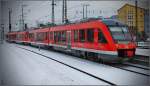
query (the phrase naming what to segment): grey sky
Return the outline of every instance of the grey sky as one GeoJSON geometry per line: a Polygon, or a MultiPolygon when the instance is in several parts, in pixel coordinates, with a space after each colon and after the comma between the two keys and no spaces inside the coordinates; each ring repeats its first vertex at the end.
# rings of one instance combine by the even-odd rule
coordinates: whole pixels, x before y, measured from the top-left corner
{"type": "MultiPolygon", "coordinates": [[[[8,28],[8,8],[12,8],[12,26],[13,30],[18,30],[22,27],[19,26],[19,21],[21,18],[21,4],[27,5],[24,8],[24,17],[25,21],[28,25],[30,27],[35,27],[37,22],[42,22],[44,23],[51,22],[51,1],[24,1],[23,3],[20,1],[16,1],[12,0],[14,1],[8,1],[2,4],[4,5],[5,10],[3,13],[3,19],[5,24],[5,28],[8,28]]],[[[123,0],[114,1],[110,0],[112,1],[78,1],[80,0],[76,1],[75,0],[73,1],[69,1],[67,2],[68,6],[68,19],[72,21],[81,19],[82,17],[82,5],[84,4],[88,4],[91,6],[88,6],[88,17],[99,17],[97,16],[109,17],[117,14],[117,9],[118,9],[126,3],[133,4],[133,5],[135,4],[134,0],[128,0],[121,1],[123,0]]],[[[55,10],[55,19],[56,23],[61,23],[62,13],[62,2],[63,1],[59,0],[54,3],[56,3],[55,10]]],[[[141,0],[137,2],[140,7],[146,8],[147,7],[146,5],[148,0],[141,0]]]]}

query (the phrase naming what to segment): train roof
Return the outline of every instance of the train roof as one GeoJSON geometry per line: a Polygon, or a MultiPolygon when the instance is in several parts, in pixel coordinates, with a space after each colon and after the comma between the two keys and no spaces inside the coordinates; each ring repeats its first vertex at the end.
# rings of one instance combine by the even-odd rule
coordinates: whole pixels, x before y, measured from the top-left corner
{"type": "Polygon", "coordinates": [[[115,19],[102,19],[104,20],[100,20],[108,26],[128,26],[126,25],[120,21],[119,21],[115,19]]]}
{"type": "Polygon", "coordinates": [[[16,32],[26,32],[31,31],[29,32],[41,30],[40,31],[42,30],[43,31],[49,30],[47,29],[51,28],[56,28],[60,26],[64,26],[68,25],[77,24],[85,23],[93,21],[99,21],[107,25],[108,26],[128,26],[124,24],[123,23],[115,19],[109,19],[95,18],[90,18],[86,19],[82,19],[82,20],[70,23],[57,25],[55,26],[53,26],[49,27],[51,26],[47,27],[42,27],[34,28],[23,31],[20,31],[8,32],[12,34],[16,32]]]}

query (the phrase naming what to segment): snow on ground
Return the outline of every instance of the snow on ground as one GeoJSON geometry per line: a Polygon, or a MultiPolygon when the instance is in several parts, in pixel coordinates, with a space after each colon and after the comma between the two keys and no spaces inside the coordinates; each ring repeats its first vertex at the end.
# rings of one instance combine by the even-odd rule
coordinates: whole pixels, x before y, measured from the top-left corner
{"type": "Polygon", "coordinates": [[[30,52],[28,52],[22,49],[14,47],[15,46],[11,47],[11,46],[7,44],[2,44],[4,45],[0,45],[1,52],[0,56],[1,54],[2,71],[3,77],[2,75],[3,83],[3,84],[14,85],[53,85],[107,85],[107,84],[103,82],[89,76],[75,70],[61,64],[48,59],[30,52]]]}
{"type": "MultiPolygon", "coordinates": [[[[15,44],[12,44],[11,47],[15,48],[15,46],[19,46],[30,49],[31,50],[32,50],[45,55],[58,60],[63,62],[80,69],[85,71],[89,73],[91,73],[99,77],[112,82],[119,85],[144,85],[148,84],[148,78],[150,77],[146,77],[142,75],[137,74],[123,70],[116,68],[108,66],[101,64],[96,63],[91,61],[89,61],[82,59],[67,55],[64,55],[64,54],[52,51],[44,50],[40,50],[40,51],[36,48],[31,47],[27,46],[23,46],[15,44]]],[[[17,47],[16,49],[18,49],[17,47]]]]}

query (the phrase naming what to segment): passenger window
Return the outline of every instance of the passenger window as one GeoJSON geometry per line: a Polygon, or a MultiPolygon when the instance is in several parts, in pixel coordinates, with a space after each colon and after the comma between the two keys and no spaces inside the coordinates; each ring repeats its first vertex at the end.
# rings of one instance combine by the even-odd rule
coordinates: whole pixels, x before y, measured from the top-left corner
{"type": "Polygon", "coordinates": [[[85,30],[79,30],[79,34],[80,42],[85,42],[85,30]]]}
{"type": "Polygon", "coordinates": [[[50,32],[50,40],[53,40],[53,32],[50,32]]]}
{"type": "Polygon", "coordinates": [[[78,30],[74,30],[74,42],[78,42],[78,30]]]}
{"type": "Polygon", "coordinates": [[[19,40],[23,39],[22,38],[22,35],[20,33],[19,35],[19,40]]]}
{"type": "Polygon", "coordinates": [[[30,39],[33,39],[34,38],[34,34],[32,33],[30,33],[29,36],[30,39]]]}
{"type": "Polygon", "coordinates": [[[39,41],[43,41],[44,39],[44,33],[37,33],[37,39],[35,40],[39,41]]]}
{"type": "Polygon", "coordinates": [[[61,42],[61,32],[54,32],[54,41],[57,42],[61,42]]]}
{"type": "Polygon", "coordinates": [[[57,39],[57,32],[54,32],[54,40],[56,43],[57,39]]]}
{"type": "Polygon", "coordinates": [[[47,41],[48,37],[48,32],[45,32],[45,38],[47,41]]]}
{"type": "Polygon", "coordinates": [[[100,29],[98,32],[98,42],[103,43],[107,43],[106,38],[105,38],[103,33],[100,29]]]}
{"type": "Polygon", "coordinates": [[[58,42],[62,41],[61,40],[61,32],[57,32],[58,36],[58,42]]]}
{"type": "Polygon", "coordinates": [[[89,42],[93,42],[94,40],[94,29],[87,29],[87,41],[89,42]]]}
{"type": "Polygon", "coordinates": [[[61,39],[63,43],[64,42],[66,41],[66,31],[63,31],[61,35],[61,39]]]}

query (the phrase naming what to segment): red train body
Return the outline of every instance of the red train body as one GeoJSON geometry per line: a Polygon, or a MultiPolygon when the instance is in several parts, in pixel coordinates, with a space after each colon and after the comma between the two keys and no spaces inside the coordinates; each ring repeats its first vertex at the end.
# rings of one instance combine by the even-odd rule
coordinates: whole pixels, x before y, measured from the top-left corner
{"type": "Polygon", "coordinates": [[[50,46],[56,49],[67,51],[75,54],[79,54],[85,57],[96,57],[101,59],[105,61],[112,61],[110,62],[119,61],[121,60],[133,58],[135,54],[136,46],[134,42],[132,41],[132,37],[129,31],[128,30],[127,26],[117,21],[111,20],[107,19],[109,20],[92,20],[90,21],[77,23],[75,24],[61,25],[53,27],[41,28],[33,30],[20,32],[11,32],[7,34],[7,40],[10,41],[21,42],[35,45],[39,45],[50,46]]]}

